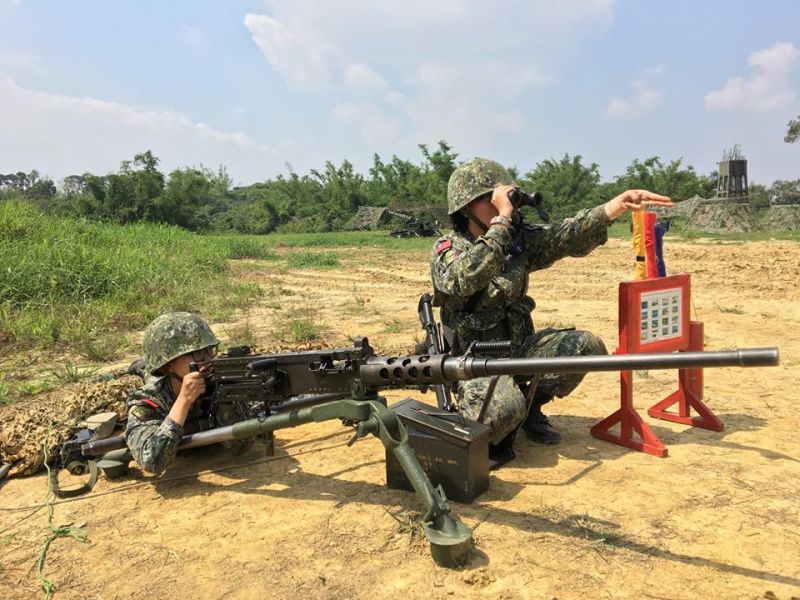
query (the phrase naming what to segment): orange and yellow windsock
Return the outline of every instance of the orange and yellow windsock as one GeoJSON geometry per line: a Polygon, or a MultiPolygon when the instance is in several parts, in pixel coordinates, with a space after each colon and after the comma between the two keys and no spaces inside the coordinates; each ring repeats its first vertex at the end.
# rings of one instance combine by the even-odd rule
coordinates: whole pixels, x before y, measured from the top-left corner
{"type": "Polygon", "coordinates": [[[655,231],[656,219],[656,213],[645,211],[632,212],[633,244],[635,259],[635,280],[655,278],[660,276],[657,258],[661,248],[657,248],[658,242],[655,231]]]}
{"type": "Polygon", "coordinates": [[[633,246],[635,261],[635,280],[647,279],[646,265],[645,242],[643,220],[644,212],[638,211],[631,213],[632,219],[632,232],[633,246]]]}

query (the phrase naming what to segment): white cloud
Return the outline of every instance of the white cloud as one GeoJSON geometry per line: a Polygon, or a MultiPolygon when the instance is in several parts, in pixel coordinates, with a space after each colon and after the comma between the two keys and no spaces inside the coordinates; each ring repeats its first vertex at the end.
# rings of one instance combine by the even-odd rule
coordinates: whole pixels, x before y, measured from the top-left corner
{"type": "Polygon", "coordinates": [[[800,60],[800,49],[791,42],[777,42],[773,47],[751,53],[747,61],[753,69],[748,77],[735,77],[728,79],[722,88],[708,92],[704,97],[706,108],[713,110],[767,111],[786,105],[794,100],[795,92],[791,87],[790,76],[800,60]]]}
{"type": "Polygon", "coordinates": [[[265,15],[247,14],[243,23],[250,31],[254,41],[274,69],[288,81],[301,87],[314,87],[328,83],[330,76],[330,62],[333,52],[325,40],[315,36],[312,28],[294,27],[290,23],[265,15]]]}
{"type": "Polygon", "coordinates": [[[369,144],[377,144],[390,142],[398,137],[402,126],[399,119],[383,114],[374,104],[367,102],[345,102],[334,107],[332,114],[339,121],[355,123],[360,130],[362,140],[369,144]]]}
{"type": "Polygon", "coordinates": [[[356,127],[364,140],[396,133],[407,143],[425,139],[447,139],[455,144],[470,143],[525,125],[519,105],[532,90],[552,82],[559,66],[587,34],[607,27],[613,15],[614,0],[565,0],[555,3],[544,0],[510,0],[500,11],[495,5],[464,0],[407,0],[401,4],[387,0],[340,0],[334,4],[308,0],[268,0],[266,14],[248,14],[243,22],[272,69],[293,85],[306,90],[340,96],[331,101],[332,114],[356,127]],[[514,15],[513,25],[509,25],[508,15],[514,15]]]}
{"type": "Polygon", "coordinates": [[[358,90],[375,90],[379,91],[386,90],[389,86],[388,82],[382,77],[368,66],[360,63],[355,63],[347,66],[344,71],[345,82],[348,87],[358,90]]]}
{"type": "Polygon", "coordinates": [[[605,113],[612,119],[625,120],[633,119],[641,117],[654,111],[662,102],[662,95],[660,91],[647,86],[641,82],[632,82],[633,94],[627,98],[619,97],[611,97],[605,113]]]}
{"type": "Polygon", "coordinates": [[[22,52],[0,52],[0,69],[5,70],[22,71],[26,71],[39,73],[43,72],[42,61],[40,57],[36,55],[22,52]]]}
{"type": "Polygon", "coordinates": [[[47,174],[56,178],[87,171],[103,174],[116,169],[120,161],[146,149],[151,149],[162,161],[165,171],[188,165],[236,165],[241,172],[232,172],[233,176],[246,176],[251,179],[265,179],[268,175],[266,161],[274,159],[274,152],[243,133],[221,131],[176,112],[145,109],[88,97],[79,97],[41,92],[20,87],[12,77],[0,73],[0,132],[0,162],[5,168],[27,170],[47,165],[47,174]]]}

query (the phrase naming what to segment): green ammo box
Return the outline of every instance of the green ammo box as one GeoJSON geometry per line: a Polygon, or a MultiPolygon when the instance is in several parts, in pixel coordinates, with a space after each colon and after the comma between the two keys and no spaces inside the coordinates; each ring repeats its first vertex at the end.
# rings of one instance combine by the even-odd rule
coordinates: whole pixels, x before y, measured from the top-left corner
{"type": "MultiPolygon", "coordinates": [[[[398,416],[408,431],[409,445],[415,453],[423,469],[434,486],[442,485],[448,499],[469,503],[489,488],[489,450],[490,427],[451,412],[445,411],[410,398],[406,398],[390,407],[398,416]]],[[[387,451],[386,458],[387,485],[390,489],[414,490],[399,463],[391,453],[387,451]]]]}

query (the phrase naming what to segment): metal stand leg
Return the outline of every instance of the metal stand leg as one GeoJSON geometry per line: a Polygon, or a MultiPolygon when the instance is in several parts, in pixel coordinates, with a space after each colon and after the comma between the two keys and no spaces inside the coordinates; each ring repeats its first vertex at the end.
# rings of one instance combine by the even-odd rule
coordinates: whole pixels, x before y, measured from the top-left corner
{"type": "MultiPolygon", "coordinates": [[[[680,369],[679,374],[679,389],[663,400],[651,407],[648,411],[648,415],[655,418],[716,431],[724,431],[724,424],[703,401],[703,369],[680,369]],[[678,414],[666,410],[678,403],[678,414]],[[699,416],[690,416],[693,407],[699,416]]],[[[703,351],[703,323],[692,321],[690,325],[690,339],[688,351],[703,351]]]]}
{"type": "Polygon", "coordinates": [[[632,400],[633,390],[632,371],[622,371],[620,375],[621,397],[621,408],[591,428],[591,435],[595,438],[627,447],[660,457],[666,457],[668,453],[667,449],[658,437],[642,419],[633,406],[632,400]],[[614,434],[609,430],[619,423],[619,434],[614,434]],[[637,440],[633,437],[634,432],[641,439],[637,440]]]}

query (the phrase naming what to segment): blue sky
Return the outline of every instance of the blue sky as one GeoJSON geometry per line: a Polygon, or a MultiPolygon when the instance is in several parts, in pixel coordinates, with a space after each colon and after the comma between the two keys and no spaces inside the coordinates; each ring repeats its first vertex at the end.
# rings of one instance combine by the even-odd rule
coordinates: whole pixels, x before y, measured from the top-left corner
{"type": "Polygon", "coordinates": [[[787,122],[800,113],[800,2],[594,0],[526,1],[406,0],[402,2],[349,0],[331,2],[303,0],[157,2],[0,0],[0,172],[36,169],[57,179],[87,171],[100,174],[116,170],[120,162],[149,147],[161,159],[163,170],[192,165],[224,166],[241,185],[269,179],[292,168],[299,173],[349,158],[365,174],[375,153],[421,162],[417,144],[447,140],[463,159],[484,155],[527,171],[541,160],[569,153],[599,164],[605,179],[620,174],[634,157],[682,158],[704,174],[715,168],[723,150],[738,142],[749,160],[750,180],[763,183],[800,177],[800,145],[783,143],[787,122]]]}

